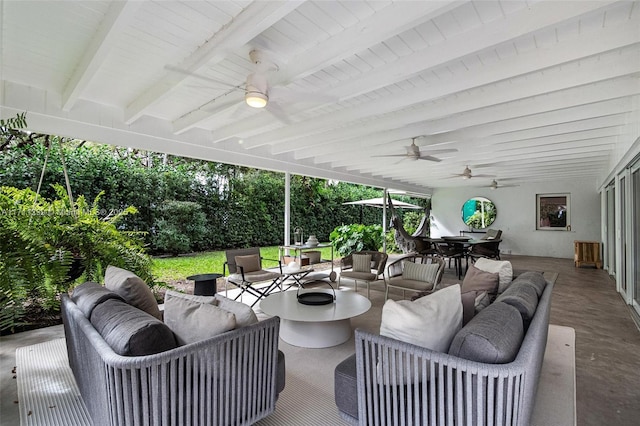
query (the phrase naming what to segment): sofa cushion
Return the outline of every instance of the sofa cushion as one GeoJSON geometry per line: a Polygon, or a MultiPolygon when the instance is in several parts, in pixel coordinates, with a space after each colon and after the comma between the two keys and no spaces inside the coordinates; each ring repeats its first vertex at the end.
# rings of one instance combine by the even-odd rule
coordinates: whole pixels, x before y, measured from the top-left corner
{"type": "Polygon", "coordinates": [[[446,352],[455,334],[460,330],[462,323],[462,310],[460,286],[455,284],[413,301],[403,300],[399,301],[387,300],[383,307],[380,334],[395,339],[441,352],[446,352]]]}
{"type": "Polygon", "coordinates": [[[436,279],[439,268],[439,264],[419,264],[408,261],[404,261],[403,267],[402,278],[408,280],[423,282],[434,283],[436,279]]]}
{"type": "Polygon", "coordinates": [[[129,304],[142,310],[159,319],[163,319],[152,291],[145,282],[132,272],[124,269],[109,265],[105,273],[105,287],[118,294],[129,304]]]}
{"type": "Polygon", "coordinates": [[[74,302],[87,318],[90,319],[94,308],[105,301],[111,299],[116,299],[124,301],[122,297],[99,284],[94,282],[86,282],[74,288],[71,297],[74,302]]]}
{"type": "Polygon", "coordinates": [[[512,362],[517,355],[524,337],[524,330],[521,316],[517,309],[512,306],[496,301],[488,307],[480,312],[464,327],[454,337],[448,352],[451,355],[473,361],[495,364],[512,362]]]}
{"type": "Polygon", "coordinates": [[[125,356],[138,356],[149,355],[166,351],[177,347],[176,340],[172,331],[162,322],[144,311],[117,299],[108,299],[94,308],[90,321],[101,336],[117,354],[125,356]]]}
{"type": "Polygon", "coordinates": [[[512,264],[508,261],[501,261],[484,258],[478,258],[475,263],[475,267],[486,272],[494,273],[498,273],[499,277],[499,285],[497,291],[500,293],[504,292],[513,280],[513,271],[512,264]]]}
{"type": "Polygon", "coordinates": [[[235,256],[235,260],[238,273],[246,273],[258,271],[262,270],[261,265],[260,256],[257,254],[251,254],[253,255],[235,256]]]}
{"type": "Polygon", "coordinates": [[[536,310],[539,298],[534,287],[526,284],[519,285],[515,281],[505,292],[496,299],[496,302],[500,302],[508,304],[512,306],[518,310],[522,317],[523,324],[526,329],[534,315],[536,310]]]}
{"type": "Polygon", "coordinates": [[[177,341],[179,345],[184,345],[204,340],[234,329],[236,325],[235,315],[213,304],[200,302],[196,300],[181,297],[174,295],[165,298],[164,317],[164,321],[174,333],[177,341]]]}
{"type": "Polygon", "coordinates": [[[215,295],[218,307],[229,312],[234,314],[237,328],[244,327],[258,322],[257,316],[251,307],[243,303],[232,300],[218,294],[215,295]]]}
{"type": "Polygon", "coordinates": [[[352,254],[352,260],[353,264],[352,269],[355,272],[362,272],[371,273],[371,254],[352,254]]]}
{"type": "Polygon", "coordinates": [[[533,271],[528,271],[521,274],[514,280],[514,284],[523,285],[528,285],[535,289],[537,295],[539,298],[542,294],[546,285],[546,280],[542,273],[533,271]]]}

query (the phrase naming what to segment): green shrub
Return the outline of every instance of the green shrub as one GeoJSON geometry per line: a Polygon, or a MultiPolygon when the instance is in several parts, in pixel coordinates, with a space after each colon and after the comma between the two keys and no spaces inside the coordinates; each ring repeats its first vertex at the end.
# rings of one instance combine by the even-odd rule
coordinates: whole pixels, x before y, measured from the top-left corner
{"type": "Polygon", "coordinates": [[[339,255],[343,257],[355,251],[368,250],[378,251],[382,246],[382,225],[376,225],[349,224],[351,225],[343,225],[336,227],[330,235],[330,239],[339,255]]]}
{"type": "Polygon", "coordinates": [[[207,231],[207,220],[202,208],[198,203],[185,201],[169,201],[164,204],[160,210],[160,215],[155,225],[156,235],[154,239],[154,249],[160,252],[169,253],[175,255],[201,249],[201,244],[207,231]]]}

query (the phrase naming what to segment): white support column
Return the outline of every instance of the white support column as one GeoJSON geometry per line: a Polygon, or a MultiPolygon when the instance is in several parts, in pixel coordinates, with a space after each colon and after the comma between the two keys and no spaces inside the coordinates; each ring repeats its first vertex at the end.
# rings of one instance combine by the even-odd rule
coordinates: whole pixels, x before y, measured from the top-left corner
{"type": "MultiPolygon", "coordinates": [[[[290,195],[290,173],[285,171],[285,195],[284,218],[284,245],[286,246],[290,245],[290,195]]],[[[284,254],[288,254],[288,252],[284,254]]]]}
{"type": "Polygon", "coordinates": [[[383,252],[386,253],[386,242],[387,222],[386,212],[387,208],[387,199],[388,189],[384,187],[383,196],[383,252]]]}

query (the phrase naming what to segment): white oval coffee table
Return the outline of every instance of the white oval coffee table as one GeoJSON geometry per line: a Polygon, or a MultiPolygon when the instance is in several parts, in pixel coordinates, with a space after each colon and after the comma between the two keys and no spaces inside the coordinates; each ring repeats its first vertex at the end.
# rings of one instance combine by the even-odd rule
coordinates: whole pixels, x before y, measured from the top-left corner
{"type": "MultiPolygon", "coordinates": [[[[297,299],[296,291],[288,291],[277,293],[273,293],[260,302],[260,307],[265,314],[281,317],[280,336],[285,342],[295,346],[310,348],[324,348],[338,345],[348,340],[352,333],[350,318],[363,314],[370,309],[371,303],[367,298],[354,292],[336,290],[336,299],[333,303],[325,305],[307,305],[299,303],[297,299]]],[[[331,290],[321,290],[315,289],[312,291],[320,291],[333,294],[331,290]]]]}

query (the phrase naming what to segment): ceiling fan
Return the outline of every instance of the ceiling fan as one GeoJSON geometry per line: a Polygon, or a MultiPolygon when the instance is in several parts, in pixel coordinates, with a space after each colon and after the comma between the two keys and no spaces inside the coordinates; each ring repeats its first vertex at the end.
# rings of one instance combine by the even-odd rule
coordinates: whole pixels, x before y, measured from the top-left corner
{"type": "Polygon", "coordinates": [[[486,174],[473,175],[471,170],[467,164],[462,174],[455,174],[451,177],[461,177],[464,179],[470,179],[473,177],[484,177],[482,178],[491,177],[496,177],[493,175],[484,175],[486,174]]]}
{"type": "MultiPolygon", "coordinates": [[[[405,157],[402,159],[419,160],[425,160],[437,162],[443,161],[441,159],[425,154],[421,152],[419,147],[415,143],[417,137],[413,137],[411,145],[405,147],[407,152],[404,154],[377,155],[372,156],[374,157],[405,157]]],[[[429,154],[440,154],[444,153],[457,152],[457,149],[436,149],[438,150],[428,149],[429,154]]]]}
{"type": "Polygon", "coordinates": [[[499,189],[497,188],[512,187],[516,187],[520,185],[512,185],[506,184],[508,185],[501,184],[499,185],[496,179],[493,179],[493,180],[490,185],[484,186],[489,188],[492,190],[499,189]]]}
{"type": "Polygon", "coordinates": [[[228,87],[228,91],[219,97],[225,96],[235,91],[244,91],[244,104],[250,107],[258,109],[265,109],[280,121],[288,124],[292,122],[282,107],[282,103],[311,102],[326,102],[335,101],[335,98],[313,93],[298,93],[282,87],[272,87],[269,83],[269,74],[279,70],[278,65],[267,57],[267,54],[259,50],[251,50],[248,57],[254,65],[254,71],[248,75],[244,84],[235,85],[169,65],[165,66],[167,70],[180,73],[212,83],[228,87]]]}

